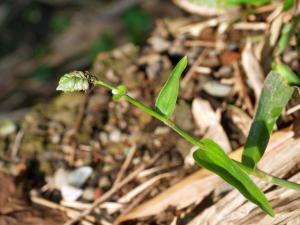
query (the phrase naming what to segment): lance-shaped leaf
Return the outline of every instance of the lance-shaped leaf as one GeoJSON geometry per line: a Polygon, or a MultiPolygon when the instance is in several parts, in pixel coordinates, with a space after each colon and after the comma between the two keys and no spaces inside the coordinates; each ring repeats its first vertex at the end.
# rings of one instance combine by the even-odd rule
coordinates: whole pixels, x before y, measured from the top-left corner
{"type": "Polygon", "coordinates": [[[275,72],[271,71],[265,80],[264,85],[262,90],[254,120],[253,120],[247,140],[244,149],[242,157],[242,163],[247,166],[253,168],[261,158],[263,155],[267,146],[269,139],[276,121],[280,115],[283,109],[286,105],[293,94],[294,88],[290,86],[284,77],[275,72]]]}
{"type": "Polygon", "coordinates": [[[284,0],[283,6],[283,10],[286,11],[293,7],[293,6],[295,2],[294,0],[284,0]]]}
{"type": "Polygon", "coordinates": [[[264,194],[251,179],[237,164],[227,156],[220,146],[210,139],[202,139],[201,142],[202,147],[194,152],[193,155],[194,158],[197,163],[207,169],[215,173],[225,180],[228,183],[234,187],[246,198],[250,201],[259,206],[260,208],[271,216],[274,216],[274,213],[269,203],[264,194]]]}
{"type": "Polygon", "coordinates": [[[64,75],[60,78],[59,83],[56,89],[57,90],[65,92],[83,91],[88,90],[89,86],[88,78],[86,76],[83,72],[79,71],[74,71],[70,73],[64,75]]]}
{"type": "Polygon", "coordinates": [[[298,24],[300,21],[300,15],[298,15],[293,17],[291,22],[285,24],[283,28],[282,29],[279,41],[278,42],[278,47],[277,52],[280,56],[282,54],[289,45],[289,43],[291,39],[297,28],[298,24]]]}
{"type": "Polygon", "coordinates": [[[283,64],[277,64],[275,67],[275,71],[279,73],[282,77],[283,76],[288,83],[288,84],[293,85],[299,86],[300,88],[300,79],[287,65],[283,64]]]}
{"type": "Polygon", "coordinates": [[[265,4],[271,2],[271,0],[224,0],[226,1],[222,1],[226,3],[226,4],[237,5],[243,4],[252,5],[256,5],[265,4]]]}
{"type": "Polygon", "coordinates": [[[176,102],[179,90],[180,80],[181,75],[185,69],[187,65],[187,58],[185,55],[178,63],[171,73],[170,77],[169,78],[161,90],[156,100],[155,106],[158,111],[168,118],[171,116],[175,108],[176,104],[176,102]]]}

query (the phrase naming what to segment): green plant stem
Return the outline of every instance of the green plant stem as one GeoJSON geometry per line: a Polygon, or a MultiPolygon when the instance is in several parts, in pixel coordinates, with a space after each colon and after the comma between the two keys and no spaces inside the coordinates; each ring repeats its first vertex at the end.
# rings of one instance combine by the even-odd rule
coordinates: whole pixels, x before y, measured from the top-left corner
{"type": "Polygon", "coordinates": [[[288,181],[271,175],[267,173],[256,168],[257,169],[253,169],[242,164],[241,162],[235,161],[240,168],[247,173],[255,176],[269,183],[275,184],[275,185],[295,190],[300,192],[300,185],[294,182],[288,181]]]}
{"type": "MultiPolygon", "coordinates": [[[[139,108],[147,113],[153,117],[161,121],[172,129],[192,144],[201,148],[202,146],[201,142],[199,140],[180,128],[174,123],[163,115],[149,107],[145,105],[139,101],[133,98],[126,94],[122,97],[133,105],[139,108]]],[[[282,179],[268,174],[256,168],[251,168],[244,165],[241,162],[235,161],[238,166],[245,172],[248,174],[253,175],[259,178],[264,181],[283,187],[295,190],[300,192],[300,184],[299,184],[282,179]]],[[[117,91],[117,88],[116,88],[110,84],[104,81],[98,80],[97,80],[93,83],[96,85],[100,85],[105,87],[111,90],[112,91],[117,91]]]]}
{"type": "Polygon", "coordinates": [[[197,146],[201,147],[202,145],[199,140],[192,136],[188,133],[180,128],[170,120],[168,119],[158,112],[147,106],[146,106],[140,102],[133,98],[127,95],[124,96],[124,97],[127,101],[146,112],[155,118],[161,121],[172,129],[179,134],[188,141],[194,145],[197,146]]]}
{"type": "MultiPolygon", "coordinates": [[[[194,137],[193,137],[188,133],[180,128],[170,120],[168,119],[158,112],[149,107],[145,105],[139,101],[133,98],[126,94],[122,97],[133,105],[139,108],[149,114],[153,117],[161,121],[172,129],[179,134],[184,138],[191,143],[196,146],[201,147],[202,145],[199,140],[198,140],[194,137]]],[[[117,90],[115,87],[108,83],[103,81],[98,80],[94,82],[96,85],[100,85],[105,87],[113,91],[117,90]]]]}

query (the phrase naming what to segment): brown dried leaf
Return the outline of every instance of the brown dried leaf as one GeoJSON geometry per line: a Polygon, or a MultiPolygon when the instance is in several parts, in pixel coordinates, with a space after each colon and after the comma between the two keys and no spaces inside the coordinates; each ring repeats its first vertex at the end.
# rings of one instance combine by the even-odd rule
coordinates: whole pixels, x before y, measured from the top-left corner
{"type": "Polygon", "coordinates": [[[259,62],[255,56],[252,50],[252,45],[250,40],[247,40],[247,42],[242,54],[242,64],[246,74],[253,89],[256,97],[256,99],[258,99],[260,95],[260,93],[262,89],[264,78],[264,73],[259,62]]]}
{"type": "Polygon", "coordinates": [[[216,141],[226,152],[230,152],[232,150],[230,144],[229,140],[223,128],[220,123],[220,118],[217,114],[212,108],[209,102],[205,100],[198,98],[197,98],[193,100],[192,107],[192,112],[196,123],[202,133],[204,133],[205,137],[210,138],[216,141]]]}
{"type": "MultiPolygon", "coordinates": [[[[159,195],[140,205],[132,211],[125,215],[120,218],[120,221],[124,221],[153,215],[161,213],[169,207],[174,207],[177,209],[181,209],[186,207],[196,202],[201,202],[212,190],[223,182],[220,178],[205,169],[202,169],[189,176],[160,194],[159,195]]],[[[232,158],[239,159],[241,156],[241,149],[231,154],[232,158]]]]}
{"type": "Polygon", "coordinates": [[[275,18],[271,25],[270,30],[270,46],[273,47],[274,47],[280,35],[282,24],[283,26],[283,14],[280,14],[279,16],[275,18]]]}
{"type": "Polygon", "coordinates": [[[190,13],[203,16],[214,16],[224,14],[225,12],[230,13],[234,12],[232,11],[237,11],[238,9],[237,7],[233,7],[225,9],[220,6],[212,7],[214,6],[204,5],[204,3],[200,4],[193,3],[192,1],[184,0],[173,0],[173,1],[177,6],[190,13]]]}

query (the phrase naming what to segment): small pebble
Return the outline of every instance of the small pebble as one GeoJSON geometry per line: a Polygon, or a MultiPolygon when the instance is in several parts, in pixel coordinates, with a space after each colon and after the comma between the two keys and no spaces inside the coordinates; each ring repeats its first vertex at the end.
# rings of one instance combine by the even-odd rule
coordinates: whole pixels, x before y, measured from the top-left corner
{"type": "Polygon", "coordinates": [[[154,49],[154,50],[158,52],[162,52],[168,50],[168,49],[170,46],[170,42],[169,42],[162,38],[158,36],[151,37],[149,41],[150,43],[154,49]]]}
{"type": "Polygon", "coordinates": [[[99,138],[101,142],[101,144],[106,145],[108,142],[109,141],[108,136],[106,132],[100,132],[99,137],[99,138]]]}
{"type": "Polygon", "coordinates": [[[225,97],[229,96],[232,92],[233,88],[231,86],[222,84],[217,81],[213,80],[208,80],[203,86],[204,91],[210,95],[216,97],[225,97]]]}
{"type": "Polygon", "coordinates": [[[218,78],[222,77],[223,78],[227,78],[232,76],[233,71],[232,67],[228,65],[225,65],[221,67],[215,74],[216,77],[218,78]]]}
{"type": "Polygon", "coordinates": [[[91,167],[85,166],[86,167],[81,167],[69,173],[67,178],[68,182],[68,184],[74,187],[80,187],[85,183],[92,173],[92,171],[93,171],[91,167]]]}
{"type": "Polygon", "coordinates": [[[90,201],[94,200],[95,193],[95,189],[90,187],[89,187],[85,189],[84,190],[82,194],[82,198],[85,200],[90,201]]]}
{"type": "Polygon", "coordinates": [[[111,183],[107,176],[104,176],[100,178],[98,185],[101,189],[106,188],[112,185],[111,184],[111,183]]]}
{"type": "Polygon", "coordinates": [[[288,64],[292,62],[293,60],[298,58],[298,54],[297,51],[288,51],[284,53],[283,56],[283,61],[288,64]]]}
{"type": "Polygon", "coordinates": [[[110,132],[109,137],[109,139],[113,142],[120,142],[121,140],[121,135],[122,137],[120,130],[116,129],[114,129],[114,130],[110,132]]]}

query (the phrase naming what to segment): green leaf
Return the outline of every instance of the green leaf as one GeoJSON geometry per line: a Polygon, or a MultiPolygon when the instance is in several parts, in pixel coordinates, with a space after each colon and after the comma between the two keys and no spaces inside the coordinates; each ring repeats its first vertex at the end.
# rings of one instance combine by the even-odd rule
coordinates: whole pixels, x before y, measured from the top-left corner
{"type": "Polygon", "coordinates": [[[185,69],[187,65],[187,58],[185,55],[178,63],[171,73],[170,77],[169,78],[161,90],[156,100],[155,106],[158,111],[168,118],[171,116],[175,108],[176,104],[176,102],[179,90],[180,80],[181,75],[185,69]]]}
{"type": "Polygon", "coordinates": [[[252,123],[251,127],[244,149],[242,157],[242,163],[247,166],[253,168],[261,158],[263,155],[267,146],[269,139],[276,121],[280,115],[283,109],[286,105],[293,94],[294,88],[289,85],[284,78],[277,73],[272,70],[267,77],[264,83],[255,117],[252,123]]]}
{"type": "Polygon", "coordinates": [[[280,38],[278,42],[278,45],[277,54],[281,55],[285,50],[287,48],[292,37],[295,32],[295,31],[300,20],[300,15],[293,17],[292,21],[289,23],[285,24],[281,32],[280,38]]]}
{"type": "Polygon", "coordinates": [[[275,71],[279,73],[282,77],[283,76],[288,83],[288,84],[293,85],[299,86],[300,88],[300,80],[299,78],[287,65],[283,64],[277,64],[275,67],[275,71]]]}
{"type": "Polygon", "coordinates": [[[112,91],[113,95],[113,99],[115,100],[119,100],[125,95],[126,95],[127,90],[125,86],[123,85],[121,85],[116,88],[118,89],[115,89],[112,91]]]}
{"type": "Polygon", "coordinates": [[[292,36],[292,27],[293,27],[291,23],[287,23],[289,24],[285,24],[281,32],[280,38],[278,42],[278,47],[277,52],[280,56],[283,53],[288,46],[289,44],[289,42],[292,36]]]}
{"type": "Polygon", "coordinates": [[[294,0],[284,0],[283,9],[285,11],[286,11],[293,7],[294,3],[294,0]]]}
{"type": "Polygon", "coordinates": [[[243,4],[250,5],[258,5],[265,4],[271,2],[271,0],[226,0],[224,1],[228,3],[226,4],[239,5],[243,4]]]}
{"type": "Polygon", "coordinates": [[[60,78],[59,83],[56,89],[57,90],[65,92],[83,91],[88,90],[89,86],[88,78],[86,76],[83,72],[79,71],[74,71],[70,73],[64,75],[60,78]]]}
{"type": "Polygon", "coordinates": [[[296,32],[296,49],[298,53],[298,56],[300,56],[300,32],[296,32]]]}
{"type": "Polygon", "coordinates": [[[257,205],[264,211],[271,216],[274,216],[274,213],[269,203],[264,194],[256,185],[246,173],[232,160],[227,156],[220,146],[210,139],[202,139],[199,143],[203,145],[199,150],[197,150],[193,153],[193,157],[198,164],[215,173],[225,180],[228,183],[234,187],[246,198],[250,201],[257,205]]]}
{"type": "Polygon", "coordinates": [[[206,6],[216,8],[223,8],[228,6],[232,6],[244,4],[249,5],[256,5],[265,4],[271,2],[271,0],[208,0],[188,0],[188,1],[197,5],[206,6]]]}

